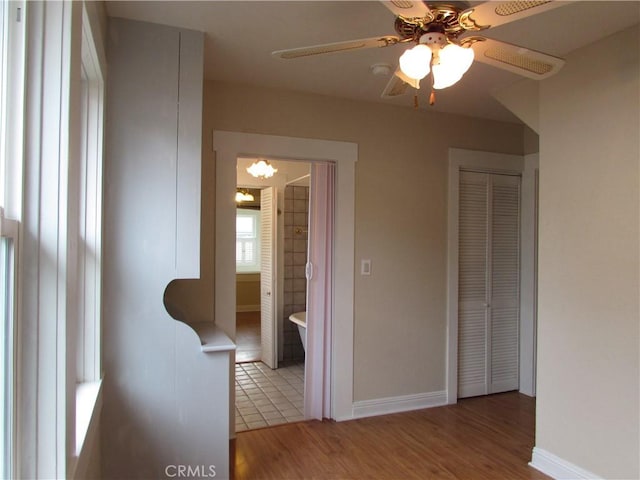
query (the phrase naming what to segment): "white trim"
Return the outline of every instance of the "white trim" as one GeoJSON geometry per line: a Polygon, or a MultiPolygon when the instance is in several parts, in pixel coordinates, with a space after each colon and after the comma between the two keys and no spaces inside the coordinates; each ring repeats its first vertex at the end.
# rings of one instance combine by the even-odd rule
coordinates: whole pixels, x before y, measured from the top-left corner
{"type": "MultiPolygon", "coordinates": [[[[353,369],[354,279],[355,164],[359,155],[356,143],[223,131],[214,131],[213,136],[213,148],[216,154],[216,186],[215,251],[215,318],[216,322],[231,338],[235,338],[235,293],[236,283],[233,279],[235,272],[235,236],[227,233],[235,231],[235,216],[236,166],[238,157],[255,157],[289,159],[308,161],[331,161],[336,163],[336,191],[334,273],[334,298],[332,352],[331,364],[340,366],[331,371],[332,392],[331,417],[342,420],[353,418],[353,369]]],[[[234,401],[230,405],[230,419],[234,418],[234,401]]],[[[232,438],[235,422],[230,421],[232,438]]]]}
{"type": "Polygon", "coordinates": [[[457,380],[458,327],[458,218],[459,196],[459,174],[461,167],[479,171],[521,174],[524,168],[524,156],[449,148],[448,188],[447,277],[447,342],[446,395],[448,404],[456,404],[458,395],[457,380]]]}
{"type": "Polygon", "coordinates": [[[368,400],[354,402],[353,409],[353,418],[359,418],[403,412],[441,406],[447,404],[447,398],[446,391],[430,392],[368,400]]]}
{"type": "Polygon", "coordinates": [[[593,473],[579,467],[545,450],[534,446],[532,454],[532,459],[529,465],[547,475],[557,480],[592,479],[600,479],[602,478],[593,473]]]}
{"type": "Polygon", "coordinates": [[[537,243],[537,183],[536,179],[539,165],[539,154],[535,153],[524,156],[524,167],[521,185],[521,215],[520,236],[521,240],[520,301],[520,327],[519,392],[529,396],[535,396],[536,388],[536,354],[537,320],[537,257],[536,253],[537,243]]]}

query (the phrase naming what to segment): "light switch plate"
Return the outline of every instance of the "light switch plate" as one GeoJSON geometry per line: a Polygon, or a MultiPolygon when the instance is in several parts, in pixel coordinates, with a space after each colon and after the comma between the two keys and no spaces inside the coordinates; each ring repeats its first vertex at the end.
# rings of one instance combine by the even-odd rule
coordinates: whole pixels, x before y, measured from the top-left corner
{"type": "Polygon", "coordinates": [[[365,259],[361,260],[361,275],[371,275],[371,260],[369,259],[365,259]]]}

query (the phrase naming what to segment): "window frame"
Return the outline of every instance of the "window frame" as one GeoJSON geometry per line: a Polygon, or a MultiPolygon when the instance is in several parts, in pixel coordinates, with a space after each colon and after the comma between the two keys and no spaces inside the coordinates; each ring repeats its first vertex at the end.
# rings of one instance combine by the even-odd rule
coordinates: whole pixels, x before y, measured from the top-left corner
{"type": "Polygon", "coordinates": [[[7,286],[1,303],[6,322],[2,322],[4,350],[2,380],[3,395],[2,428],[0,475],[7,478],[16,478],[18,470],[18,420],[20,404],[19,399],[19,328],[20,262],[20,238],[22,206],[22,158],[24,131],[23,124],[25,64],[25,40],[24,13],[25,2],[21,0],[2,1],[0,40],[0,238],[7,240],[6,251],[1,253],[6,256],[6,268],[0,274],[7,286]]]}
{"type": "Polygon", "coordinates": [[[102,353],[102,223],[103,184],[105,76],[98,53],[86,5],[82,4],[82,24],[79,93],[79,171],[77,179],[77,214],[78,242],[76,272],[77,283],[75,366],[76,385],[75,394],[75,457],[79,460],[87,442],[92,419],[101,412],[102,353]]]}
{"type": "MultiPolygon", "coordinates": [[[[4,344],[4,357],[1,362],[4,367],[2,374],[3,381],[0,388],[6,389],[3,395],[1,418],[2,429],[0,433],[3,437],[0,441],[2,459],[0,465],[2,478],[15,478],[17,452],[17,394],[18,340],[16,319],[17,315],[18,270],[17,263],[19,248],[19,222],[4,217],[4,209],[0,207],[0,238],[10,241],[6,247],[6,252],[0,252],[0,255],[7,255],[6,271],[0,271],[0,275],[4,276],[3,282],[7,282],[6,291],[0,293],[7,296],[0,301],[3,310],[0,314],[7,316],[5,325],[3,321],[2,339],[4,344]]],[[[0,248],[5,248],[1,244],[0,248]]]]}
{"type": "Polygon", "coordinates": [[[77,387],[77,338],[80,284],[78,263],[83,254],[80,248],[80,174],[82,139],[80,90],[83,34],[91,33],[98,52],[98,65],[106,72],[100,7],[91,2],[24,2],[25,62],[23,121],[24,148],[20,157],[23,165],[18,183],[22,187],[21,224],[19,270],[30,274],[21,276],[19,283],[19,346],[17,435],[18,433],[16,476],[22,478],[70,478],[96,464],[97,434],[101,404],[100,379],[79,385],[97,387],[89,390],[77,387]]]}
{"type": "Polygon", "coordinates": [[[92,34],[86,8],[83,6],[82,35],[81,87],[81,127],[80,170],[78,270],[78,315],[76,357],[76,379],[78,384],[99,381],[102,375],[101,352],[102,309],[101,305],[102,289],[102,248],[103,148],[105,83],[92,34]]]}

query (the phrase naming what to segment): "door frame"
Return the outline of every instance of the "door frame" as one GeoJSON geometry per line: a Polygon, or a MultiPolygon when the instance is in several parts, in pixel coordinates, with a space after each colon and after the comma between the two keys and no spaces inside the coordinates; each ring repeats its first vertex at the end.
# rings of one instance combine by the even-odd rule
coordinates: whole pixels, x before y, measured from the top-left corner
{"type": "MultiPolygon", "coordinates": [[[[339,421],[353,418],[353,359],[355,243],[355,164],[359,155],[356,143],[215,130],[212,146],[216,156],[215,253],[215,321],[231,338],[235,338],[235,235],[235,216],[236,163],[238,157],[263,157],[271,159],[314,161],[327,161],[336,163],[336,202],[335,206],[333,304],[330,364],[341,368],[331,368],[331,418],[339,421]]],[[[230,436],[235,437],[234,421],[235,411],[234,379],[235,365],[230,366],[230,436]]]]}
{"type": "MultiPolygon", "coordinates": [[[[522,178],[522,185],[536,180],[530,175],[524,175],[525,167],[525,156],[517,155],[449,148],[448,181],[448,217],[447,248],[447,337],[446,388],[447,404],[457,404],[458,384],[457,372],[458,366],[458,246],[459,174],[461,168],[486,173],[519,174],[522,178]]],[[[523,344],[531,346],[524,351],[531,353],[535,360],[535,329],[523,329],[523,306],[521,302],[520,313],[521,353],[523,344]]],[[[528,265],[521,265],[520,282],[522,288],[524,278],[530,285],[535,283],[535,269],[528,265]]],[[[534,378],[535,361],[523,362],[521,357],[520,362],[520,378],[534,378]]],[[[535,218],[535,205],[531,202],[523,202],[521,204],[521,219],[526,209],[528,218],[535,218]]],[[[535,241],[524,243],[521,236],[521,255],[527,254],[524,249],[534,248],[535,241]]],[[[526,308],[534,308],[533,304],[526,308]]],[[[533,315],[525,315],[526,319],[533,315]]],[[[520,227],[522,233],[523,223],[520,227]]],[[[524,390],[523,393],[531,394],[524,390]]]]}

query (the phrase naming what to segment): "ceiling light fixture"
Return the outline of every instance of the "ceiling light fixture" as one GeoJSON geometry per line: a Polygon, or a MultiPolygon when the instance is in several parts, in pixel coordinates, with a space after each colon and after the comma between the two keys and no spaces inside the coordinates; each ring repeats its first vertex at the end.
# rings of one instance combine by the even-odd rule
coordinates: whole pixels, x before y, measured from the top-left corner
{"type": "Polygon", "coordinates": [[[416,80],[421,80],[429,74],[432,57],[432,52],[430,48],[424,44],[420,44],[405,51],[399,59],[399,62],[402,72],[410,78],[416,80]]]}
{"type": "Polygon", "coordinates": [[[257,178],[269,178],[273,176],[278,170],[271,165],[268,161],[262,159],[253,162],[251,166],[246,169],[248,173],[257,178]]]}
{"type": "Polygon", "coordinates": [[[236,203],[249,202],[250,202],[254,201],[254,197],[252,194],[245,191],[238,190],[235,195],[235,199],[236,203]]]}
{"type": "Polygon", "coordinates": [[[451,86],[461,79],[474,61],[474,51],[468,47],[462,47],[449,41],[443,33],[437,32],[427,32],[420,37],[418,45],[404,52],[400,59],[400,70],[410,78],[418,81],[425,77],[431,70],[434,89],[442,89],[451,86]]]}

